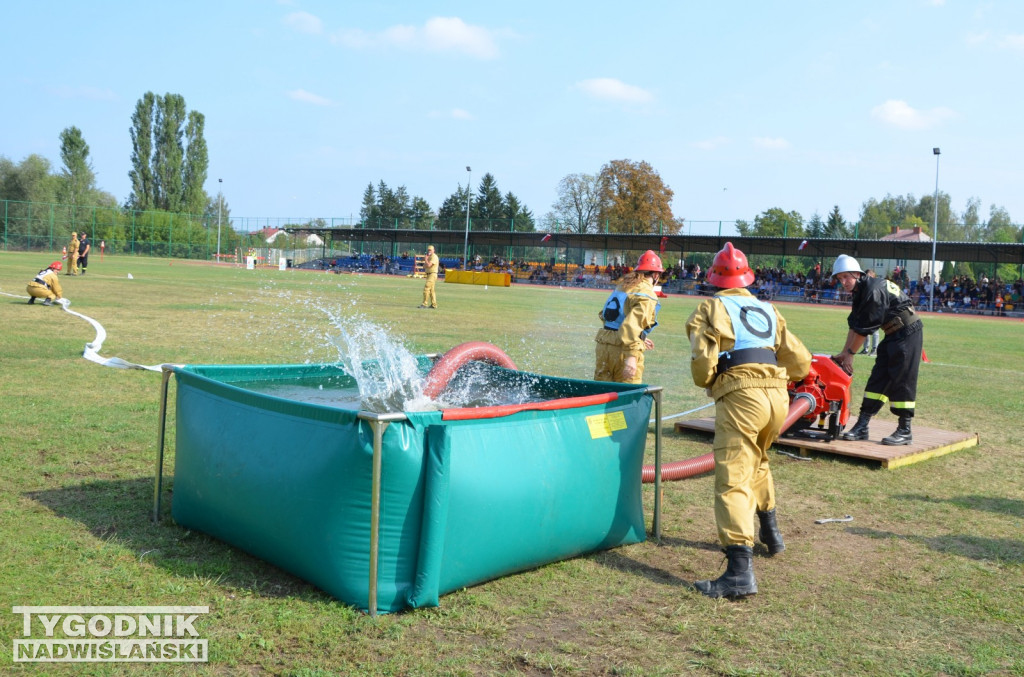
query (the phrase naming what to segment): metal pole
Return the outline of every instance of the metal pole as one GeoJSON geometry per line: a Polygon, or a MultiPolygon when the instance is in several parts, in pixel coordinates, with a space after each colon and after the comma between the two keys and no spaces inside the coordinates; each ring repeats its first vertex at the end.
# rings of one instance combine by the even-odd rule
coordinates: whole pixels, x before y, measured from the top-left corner
{"type": "Polygon", "coordinates": [[[370,422],[374,432],[372,466],[371,507],[369,578],[368,597],[368,609],[370,617],[375,618],[377,614],[377,590],[379,539],[380,505],[382,462],[382,439],[384,430],[388,425],[387,421],[374,420],[370,422]]]}
{"type": "Polygon", "coordinates": [[[219,186],[218,199],[218,227],[217,250],[217,261],[219,264],[221,251],[221,228],[222,196],[222,179],[218,179],[219,186]]]}
{"type": "Polygon", "coordinates": [[[662,483],[662,465],[661,461],[662,443],[661,417],[662,411],[662,392],[660,387],[652,392],[654,399],[656,417],[658,421],[655,427],[655,492],[653,526],[653,534],[656,542],[661,543],[661,505],[662,483]]]}
{"type": "Polygon", "coordinates": [[[168,387],[170,377],[172,373],[171,368],[166,365],[162,366],[163,378],[159,410],[158,437],[158,444],[154,484],[153,517],[154,522],[160,522],[163,465],[165,444],[166,418],[168,387]]]}
{"type": "Polygon", "coordinates": [[[465,230],[464,249],[464,260],[463,271],[468,270],[468,235],[470,223],[470,211],[471,189],[471,166],[465,166],[468,174],[467,185],[467,195],[466,218],[465,230]]]}
{"type": "Polygon", "coordinates": [[[936,265],[937,224],[938,202],[939,161],[940,152],[940,148],[935,147],[932,152],[936,157],[936,179],[934,199],[934,217],[932,239],[932,255],[930,275],[929,312],[933,311],[934,295],[934,291],[937,284],[936,265]]]}

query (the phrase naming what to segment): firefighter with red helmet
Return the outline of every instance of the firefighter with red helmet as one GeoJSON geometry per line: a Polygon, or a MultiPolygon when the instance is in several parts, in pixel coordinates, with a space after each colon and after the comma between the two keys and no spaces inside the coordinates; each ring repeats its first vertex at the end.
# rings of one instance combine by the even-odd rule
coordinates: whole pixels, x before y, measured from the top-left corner
{"type": "Polygon", "coordinates": [[[644,369],[644,352],[655,347],[649,335],[657,325],[657,314],[660,307],[654,288],[655,283],[664,271],[661,258],[649,249],[641,256],[635,269],[623,276],[616,288],[609,296],[598,315],[603,324],[595,336],[596,346],[596,362],[594,380],[628,383],[641,383],[644,369]]]}
{"type": "Polygon", "coordinates": [[[52,305],[53,301],[63,298],[61,285],[59,279],[59,273],[63,266],[61,261],[54,261],[49,266],[38,273],[33,280],[28,283],[26,290],[29,295],[28,304],[34,304],[37,298],[44,298],[43,305],[52,305]]]}
{"type": "Polygon", "coordinates": [[[803,379],[810,369],[811,355],[799,339],[787,329],[786,321],[771,304],[759,300],[746,289],[755,279],[744,254],[729,243],[716,255],[706,281],[720,291],[702,302],[687,320],[686,329],[691,345],[691,374],[694,382],[714,398],[716,406],[714,448],[715,470],[715,514],[719,540],[727,555],[727,571],[716,580],[696,581],[695,588],[709,597],[743,597],[758,592],[752,564],[756,515],[760,523],[758,538],[766,547],[770,557],[786,548],[776,520],[774,483],[766,452],[778,436],[789,407],[788,382],[803,379]]]}

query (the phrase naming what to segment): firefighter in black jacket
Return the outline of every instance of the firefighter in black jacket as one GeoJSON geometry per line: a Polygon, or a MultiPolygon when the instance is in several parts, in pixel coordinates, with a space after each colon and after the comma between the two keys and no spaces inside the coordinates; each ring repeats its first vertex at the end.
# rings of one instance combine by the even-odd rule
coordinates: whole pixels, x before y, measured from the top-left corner
{"type": "Polygon", "coordinates": [[[841,254],[833,265],[833,278],[839,281],[845,290],[852,293],[852,310],[848,317],[849,330],[843,350],[833,358],[852,374],[853,357],[865,342],[866,337],[879,328],[885,333],[884,339],[878,344],[876,360],[866,384],[858,418],[853,427],[839,436],[845,440],[867,440],[870,418],[881,410],[886,401],[899,421],[896,432],[880,441],[887,445],[906,445],[912,443],[911,420],[915,414],[917,382],[923,346],[923,327],[920,318],[914,311],[912,300],[892,281],[866,276],[855,259],[841,254]]]}

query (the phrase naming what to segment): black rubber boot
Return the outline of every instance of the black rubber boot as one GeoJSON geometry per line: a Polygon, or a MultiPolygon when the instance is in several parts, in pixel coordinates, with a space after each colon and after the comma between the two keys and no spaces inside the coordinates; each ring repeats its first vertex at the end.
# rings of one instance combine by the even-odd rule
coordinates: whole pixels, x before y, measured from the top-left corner
{"type": "Polygon", "coordinates": [[[782,535],[778,527],[776,517],[776,509],[768,511],[757,511],[756,514],[760,522],[759,540],[768,548],[769,556],[773,556],[785,550],[785,546],[782,535]]]}
{"type": "Polygon", "coordinates": [[[726,572],[717,579],[694,582],[694,587],[703,594],[712,598],[738,598],[757,594],[757,586],[752,566],[752,547],[735,545],[726,547],[726,554],[728,563],[726,572]]]}
{"type": "Polygon", "coordinates": [[[850,441],[868,440],[868,426],[872,415],[861,413],[853,427],[849,430],[840,434],[840,439],[850,441]]]}
{"type": "Polygon", "coordinates": [[[44,306],[48,306],[52,305],[52,300],[48,298],[44,300],[43,303],[44,306]]]}
{"type": "Polygon", "coordinates": [[[28,304],[34,304],[36,300],[36,297],[32,296],[30,296],[28,302],[28,304]]]}
{"type": "Polygon", "coordinates": [[[912,417],[901,415],[899,418],[898,426],[895,432],[891,435],[882,439],[882,444],[893,446],[906,445],[912,443],[911,420],[912,417]]]}

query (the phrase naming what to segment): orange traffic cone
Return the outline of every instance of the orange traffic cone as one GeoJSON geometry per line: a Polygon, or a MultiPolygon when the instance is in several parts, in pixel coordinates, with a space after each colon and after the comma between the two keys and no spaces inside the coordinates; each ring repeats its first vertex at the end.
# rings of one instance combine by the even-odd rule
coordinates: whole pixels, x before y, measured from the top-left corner
{"type": "Polygon", "coordinates": [[[922,352],[922,361],[926,363],[930,363],[930,361],[927,357],[926,353],[923,349],[922,352]]]}

